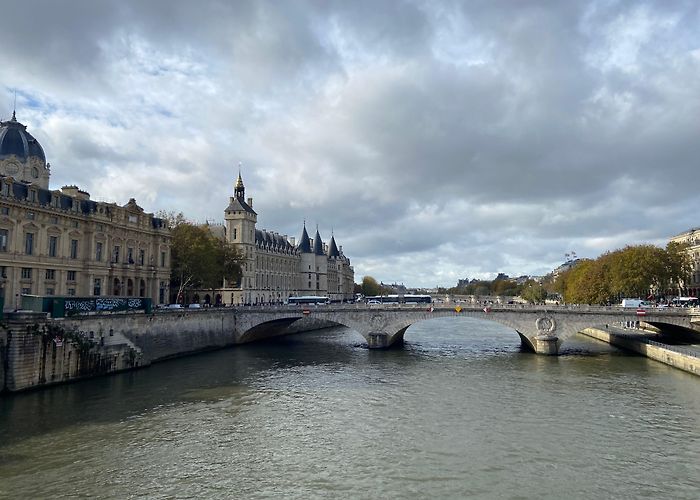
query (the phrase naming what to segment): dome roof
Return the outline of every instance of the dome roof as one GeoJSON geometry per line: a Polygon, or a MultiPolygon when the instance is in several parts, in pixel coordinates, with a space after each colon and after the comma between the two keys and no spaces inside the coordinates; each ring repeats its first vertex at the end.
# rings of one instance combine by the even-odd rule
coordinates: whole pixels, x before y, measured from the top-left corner
{"type": "Polygon", "coordinates": [[[17,121],[14,112],[11,120],[0,122],[0,160],[8,157],[14,155],[23,162],[26,162],[29,157],[38,157],[44,164],[46,161],[45,155],[43,149],[37,140],[30,134],[26,130],[26,126],[17,121]]]}

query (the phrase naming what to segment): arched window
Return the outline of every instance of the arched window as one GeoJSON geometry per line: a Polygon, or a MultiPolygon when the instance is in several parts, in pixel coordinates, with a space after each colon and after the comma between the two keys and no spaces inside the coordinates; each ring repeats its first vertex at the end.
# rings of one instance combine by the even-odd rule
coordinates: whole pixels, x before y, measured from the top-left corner
{"type": "Polygon", "coordinates": [[[119,279],[118,278],[114,278],[113,287],[113,295],[118,296],[120,295],[121,289],[121,284],[119,279]]]}

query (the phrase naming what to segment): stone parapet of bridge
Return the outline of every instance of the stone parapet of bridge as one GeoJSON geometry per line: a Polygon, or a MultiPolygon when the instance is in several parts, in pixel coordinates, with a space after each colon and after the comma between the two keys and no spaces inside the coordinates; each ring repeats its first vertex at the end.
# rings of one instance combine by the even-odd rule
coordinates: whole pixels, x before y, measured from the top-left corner
{"type": "Polygon", "coordinates": [[[640,310],[616,307],[499,305],[487,307],[459,304],[455,306],[397,305],[373,305],[313,306],[304,308],[288,306],[264,308],[245,308],[237,310],[236,342],[245,342],[281,332],[298,319],[304,317],[317,319],[349,327],[362,335],[370,348],[385,348],[402,342],[406,330],[411,324],[435,318],[452,317],[467,317],[496,322],[511,328],[518,333],[524,345],[539,354],[557,354],[562,342],[584,329],[593,326],[602,326],[635,321],[642,321],[653,326],[673,325],[691,329],[700,323],[700,312],[692,309],[652,309],[640,310]]]}

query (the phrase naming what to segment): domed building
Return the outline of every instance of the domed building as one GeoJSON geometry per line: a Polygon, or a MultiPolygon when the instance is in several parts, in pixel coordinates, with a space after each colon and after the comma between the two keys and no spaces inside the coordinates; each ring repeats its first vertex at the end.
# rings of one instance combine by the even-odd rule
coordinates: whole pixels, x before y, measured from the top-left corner
{"type": "Polygon", "coordinates": [[[16,118],[14,111],[11,120],[0,122],[0,292],[4,298],[4,309],[20,308],[22,295],[50,296],[55,295],[69,296],[148,297],[156,304],[167,302],[169,294],[170,262],[170,233],[164,221],[143,210],[132,197],[124,206],[91,200],[89,194],[75,186],[65,186],[59,190],[49,189],[50,166],[41,145],[16,118]]]}
{"type": "Polygon", "coordinates": [[[50,172],[43,149],[37,140],[26,131],[26,126],[17,121],[13,111],[12,120],[0,122],[0,175],[12,177],[16,180],[30,182],[43,189],[48,189],[50,172]]]}

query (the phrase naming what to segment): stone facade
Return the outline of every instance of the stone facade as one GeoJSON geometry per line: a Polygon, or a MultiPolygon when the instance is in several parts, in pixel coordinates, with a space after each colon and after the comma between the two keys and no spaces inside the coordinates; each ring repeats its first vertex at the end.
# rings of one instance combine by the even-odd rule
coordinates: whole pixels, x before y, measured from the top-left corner
{"type": "Polygon", "coordinates": [[[697,297],[700,292],[700,228],[693,228],[669,239],[671,242],[688,245],[687,251],[690,255],[693,266],[693,270],[688,283],[682,283],[681,286],[689,296],[697,297]]]}
{"type": "Polygon", "coordinates": [[[324,244],[317,229],[314,239],[309,238],[305,225],[298,245],[293,238],[270,231],[257,229],[257,214],[253,209],[252,197],[246,200],[243,182],[239,174],[229,205],[225,210],[224,238],[240,250],[244,258],[240,283],[226,283],[218,293],[222,302],[233,305],[282,303],[290,297],[307,295],[326,296],[333,302],[350,301],[354,295],[354,272],[349,260],[337,245],[333,235],[329,244],[324,244]]]}
{"type": "Polygon", "coordinates": [[[13,116],[12,120],[0,123],[0,287],[5,298],[5,310],[19,308],[21,295],[131,296],[150,297],[155,304],[167,302],[169,293],[170,263],[170,233],[164,221],[143,210],[132,197],[124,206],[91,200],[89,194],[75,186],[65,186],[59,190],[49,190],[50,167],[39,144],[13,116]]]}

